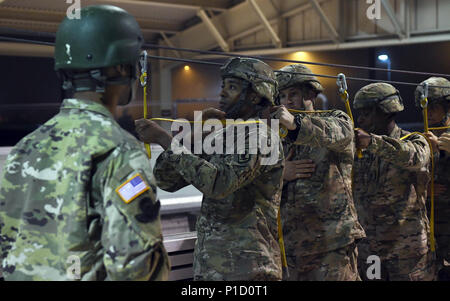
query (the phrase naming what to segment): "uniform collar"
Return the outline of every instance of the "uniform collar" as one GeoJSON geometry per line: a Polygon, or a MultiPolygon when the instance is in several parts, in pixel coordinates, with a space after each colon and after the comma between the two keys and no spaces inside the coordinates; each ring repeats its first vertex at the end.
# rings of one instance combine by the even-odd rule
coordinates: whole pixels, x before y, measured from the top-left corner
{"type": "Polygon", "coordinates": [[[389,137],[393,138],[398,139],[402,137],[402,129],[396,124],[395,123],[394,129],[392,131],[389,135],[389,137]]]}
{"type": "Polygon", "coordinates": [[[64,100],[61,106],[61,110],[66,109],[74,109],[85,110],[95,112],[106,116],[107,117],[114,119],[113,115],[111,113],[106,107],[99,103],[89,100],[84,99],[80,99],[68,98],[69,99],[64,99],[64,100]]]}

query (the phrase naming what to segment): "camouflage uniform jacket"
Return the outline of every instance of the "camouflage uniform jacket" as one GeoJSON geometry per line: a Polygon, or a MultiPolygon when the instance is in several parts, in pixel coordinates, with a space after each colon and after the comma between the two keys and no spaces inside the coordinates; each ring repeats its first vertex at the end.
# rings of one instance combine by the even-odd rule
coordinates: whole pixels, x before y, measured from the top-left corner
{"type": "MultiPolygon", "coordinates": [[[[435,163],[435,172],[434,179],[435,183],[447,186],[447,190],[440,196],[435,200],[445,206],[450,206],[450,154],[444,150],[434,153],[435,163]]],[[[450,133],[450,129],[448,129],[444,132],[450,133]]]]}
{"type": "MultiPolygon", "coordinates": [[[[448,262],[450,259],[450,154],[443,150],[434,153],[434,163],[435,161],[434,180],[435,184],[445,185],[446,189],[444,192],[434,197],[435,203],[435,227],[438,251],[438,256],[445,258],[448,262]]],[[[450,133],[450,129],[448,129],[444,132],[450,133]]]]}
{"type": "MultiPolygon", "coordinates": [[[[202,208],[196,224],[197,236],[194,258],[194,280],[281,280],[282,274],[280,251],[278,242],[277,223],[282,181],[282,173],[284,166],[282,143],[278,138],[277,153],[273,165],[261,165],[263,155],[250,147],[249,138],[257,134],[251,130],[245,137],[245,154],[229,154],[195,155],[183,147],[184,154],[176,154],[179,147],[173,144],[159,156],[155,165],[154,174],[159,187],[168,191],[175,191],[189,184],[193,185],[203,193],[202,208]]],[[[214,133],[216,141],[220,141],[233,128],[229,126],[214,133]]]]}
{"type": "Polygon", "coordinates": [[[410,134],[396,126],[389,136],[372,135],[371,143],[363,153],[363,159],[355,158],[354,173],[354,196],[360,220],[366,231],[367,238],[360,243],[360,255],[364,258],[370,255],[377,255],[383,260],[398,258],[404,259],[408,258],[419,257],[428,252],[429,230],[429,223],[426,212],[426,191],[429,180],[430,148],[425,138],[421,135],[413,134],[403,140],[399,139],[410,134]]]}
{"type": "Polygon", "coordinates": [[[316,165],[315,171],[310,178],[299,179],[284,183],[281,205],[281,213],[286,254],[290,256],[303,256],[327,252],[344,247],[365,236],[364,231],[358,221],[351,191],[351,172],[355,149],[353,141],[354,133],[351,119],[343,111],[335,110],[334,111],[309,114],[300,113],[301,126],[294,142],[291,133],[284,141],[285,156],[294,148],[294,155],[291,160],[311,159],[316,165]]]}
{"type": "Polygon", "coordinates": [[[81,280],[163,280],[168,278],[169,267],[167,254],[162,243],[159,210],[160,205],[156,198],[156,188],[147,156],[139,142],[116,123],[112,115],[103,105],[87,100],[65,99],[58,114],[20,141],[12,150],[5,163],[0,193],[0,242],[5,280],[70,280],[73,275],[66,272],[79,259],[81,280]],[[143,183],[148,189],[126,204],[115,189],[138,174],[143,183]]]}

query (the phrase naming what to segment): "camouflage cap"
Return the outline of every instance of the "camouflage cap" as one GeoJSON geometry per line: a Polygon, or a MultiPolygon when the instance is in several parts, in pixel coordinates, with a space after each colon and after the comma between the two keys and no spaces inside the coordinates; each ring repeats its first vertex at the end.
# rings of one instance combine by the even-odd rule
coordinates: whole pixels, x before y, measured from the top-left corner
{"type": "Polygon", "coordinates": [[[417,87],[415,91],[415,102],[416,106],[420,107],[420,103],[423,92],[423,84],[426,83],[430,86],[438,86],[449,87],[447,88],[442,88],[428,87],[428,96],[427,98],[429,103],[437,102],[448,103],[450,102],[450,81],[442,77],[431,77],[426,80],[420,83],[417,87]]]}
{"type": "Polygon", "coordinates": [[[398,90],[393,86],[389,84],[385,83],[375,83],[362,87],[356,94],[354,98],[353,107],[355,109],[360,109],[377,106],[385,113],[393,113],[403,111],[404,107],[402,99],[398,90]]]}
{"type": "Polygon", "coordinates": [[[275,71],[276,76],[278,83],[280,91],[293,86],[296,85],[308,84],[312,86],[313,89],[320,93],[324,90],[317,77],[315,77],[310,69],[304,65],[300,64],[292,64],[294,65],[289,65],[282,68],[279,71],[275,71]]]}
{"type": "Polygon", "coordinates": [[[275,99],[278,93],[277,86],[277,82],[272,68],[265,63],[259,60],[250,58],[230,58],[221,68],[221,74],[222,78],[233,77],[239,78],[248,81],[251,85],[252,89],[261,97],[266,98],[273,106],[275,103],[275,99]]]}

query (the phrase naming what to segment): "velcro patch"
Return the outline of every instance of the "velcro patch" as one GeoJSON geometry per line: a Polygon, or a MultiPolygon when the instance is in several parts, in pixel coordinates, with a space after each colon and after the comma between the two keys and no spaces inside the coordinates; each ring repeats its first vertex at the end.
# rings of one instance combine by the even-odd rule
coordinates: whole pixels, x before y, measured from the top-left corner
{"type": "Polygon", "coordinates": [[[147,184],[143,179],[139,173],[134,176],[122,184],[115,190],[123,201],[128,204],[132,201],[137,197],[146,191],[150,188],[147,184]]]}

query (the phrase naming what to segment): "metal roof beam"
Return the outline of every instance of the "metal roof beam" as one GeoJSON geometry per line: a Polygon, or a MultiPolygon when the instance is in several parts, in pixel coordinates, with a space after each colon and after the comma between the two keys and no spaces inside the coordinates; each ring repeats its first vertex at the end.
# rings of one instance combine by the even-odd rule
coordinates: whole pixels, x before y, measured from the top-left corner
{"type": "Polygon", "coordinates": [[[0,9],[0,18],[7,19],[16,20],[35,21],[39,21],[51,23],[60,23],[66,16],[65,12],[50,11],[35,9],[29,9],[13,7],[2,6],[0,9]]]}
{"type": "Polygon", "coordinates": [[[309,0],[312,6],[316,11],[320,18],[327,28],[329,32],[331,39],[337,44],[341,42],[341,39],[338,33],[331,22],[325,14],[317,0],[309,0]]]}
{"type": "Polygon", "coordinates": [[[281,48],[282,44],[281,40],[273,29],[269,22],[260,8],[255,1],[256,0],[247,0],[247,1],[256,13],[258,16],[261,22],[270,35],[271,39],[273,43],[277,48],[281,48]]]}
{"type": "MultiPolygon", "coordinates": [[[[176,48],[174,45],[164,32],[161,31],[160,34],[163,38],[166,43],[169,47],[176,48]]],[[[181,56],[180,52],[176,50],[172,50],[176,57],[181,58],[181,56]]]]}
{"type": "MultiPolygon", "coordinates": [[[[305,3],[307,4],[302,4],[293,9],[286,12],[282,13],[280,17],[274,18],[269,20],[269,24],[274,24],[278,23],[280,18],[283,19],[289,18],[298,14],[312,7],[310,3],[305,3]]],[[[229,37],[229,40],[233,41],[244,37],[254,33],[264,28],[264,26],[263,25],[259,25],[246,30],[245,30],[235,35],[229,37]]],[[[319,3],[326,1],[324,0],[320,0],[319,3]]]]}
{"type": "Polygon", "coordinates": [[[123,0],[120,2],[128,2],[132,3],[133,2],[148,3],[157,6],[174,8],[191,9],[197,10],[202,8],[206,9],[210,9],[216,11],[223,11],[227,10],[230,6],[230,1],[216,0],[123,0]]]}
{"type": "Polygon", "coordinates": [[[197,14],[202,20],[219,45],[222,49],[222,50],[226,52],[230,51],[229,45],[228,44],[224,39],[220,33],[209,18],[206,13],[205,10],[201,9],[199,10],[198,10],[197,14]]]}
{"type": "Polygon", "coordinates": [[[401,26],[389,1],[387,0],[381,0],[381,4],[382,4],[387,14],[390,19],[393,26],[394,26],[395,32],[400,39],[405,39],[406,37],[405,33],[403,31],[401,26]]]}
{"type": "MultiPolygon", "coordinates": [[[[30,10],[12,7],[0,7],[0,16],[1,24],[5,27],[34,30],[44,28],[56,32],[59,25],[66,15],[65,12],[48,11],[36,9],[30,10]]],[[[162,31],[166,33],[176,33],[182,29],[179,25],[163,21],[140,18],[136,18],[142,30],[152,32],[158,33],[162,31]]]]}

